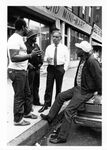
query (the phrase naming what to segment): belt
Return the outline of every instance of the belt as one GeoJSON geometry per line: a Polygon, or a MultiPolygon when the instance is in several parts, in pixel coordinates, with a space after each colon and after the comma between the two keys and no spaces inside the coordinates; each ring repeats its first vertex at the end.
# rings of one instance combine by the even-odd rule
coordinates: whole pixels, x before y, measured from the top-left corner
{"type": "Polygon", "coordinates": [[[57,66],[53,65],[49,65],[47,66],[54,67],[63,67],[65,65],[63,64],[61,65],[55,65],[57,66]]]}
{"type": "Polygon", "coordinates": [[[9,68],[8,69],[8,70],[15,71],[20,71],[18,72],[23,71],[27,72],[27,70],[22,69],[24,70],[20,70],[9,68]]]}

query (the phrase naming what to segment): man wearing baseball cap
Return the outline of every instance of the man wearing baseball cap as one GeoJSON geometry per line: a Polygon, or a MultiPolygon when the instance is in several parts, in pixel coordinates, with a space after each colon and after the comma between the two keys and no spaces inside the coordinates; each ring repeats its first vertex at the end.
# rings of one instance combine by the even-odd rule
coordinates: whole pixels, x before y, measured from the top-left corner
{"type": "Polygon", "coordinates": [[[27,40],[25,44],[26,44],[27,48],[27,53],[29,54],[33,51],[31,50],[35,50],[37,52],[38,50],[38,55],[35,55],[37,56],[31,58],[30,60],[29,58],[28,74],[29,84],[32,96],[33,104],[34,105],[41,106],[42,104],[40,103],[39,94],[40,78],[40,67],[42,66],[43,62],[43,53],[40,49],[37,43],[36,42],[37,37],[38,33],[38,31],[36,30],[29,30],[27,36],[27,40]]]}
{"type": "Polygon", "coordinates": [[[60,129],[57,130],[55,135],[50,137],[50,142],[55,144],[60,143],[65,143],[67,140],[67,136],[68,138],[69,131],[72,121],[73,117],[77,111],[79,107],[93,96],[96,91],[97,91],[99,95],[101,95],[101,91],[102,75],[100,64],[98,62],[94,57],[91,52],[92,48],[90,43],[86,41],[82,41],[81,43],[76,43],[75,46],[77,47],[77,51],[76,52],[78,57],[80,57],[80,62],[78,66],[75,78],[74,87],[68,90],[58,94],[48,114],[48,115],[41,114],[41,116],[43,119],[48,121],[50,124],[57,115],[62,106],[65,101],[69,101],[68,105],[67,106],[64,111],[64,117],[61,124],[60,129]]]}

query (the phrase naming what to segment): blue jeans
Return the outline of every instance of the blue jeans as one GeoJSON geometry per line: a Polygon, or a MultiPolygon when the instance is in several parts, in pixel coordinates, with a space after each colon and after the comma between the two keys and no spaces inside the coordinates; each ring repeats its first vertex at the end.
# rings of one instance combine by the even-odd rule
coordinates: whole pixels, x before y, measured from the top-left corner
{"type": "Polygon", "coordinates": [[[12,84],[14,91],[14,111],[13,109],[14,113],[14,120],[15,122],[19,122],[23,117],[23,115],[26,115],[30,113],[32,109],[32,101],[31,94],[29,86],[28,79],[27,71],[23,70],[20,70],[8,69],[8,75],[11,80],[12,80],[12,84]]]}

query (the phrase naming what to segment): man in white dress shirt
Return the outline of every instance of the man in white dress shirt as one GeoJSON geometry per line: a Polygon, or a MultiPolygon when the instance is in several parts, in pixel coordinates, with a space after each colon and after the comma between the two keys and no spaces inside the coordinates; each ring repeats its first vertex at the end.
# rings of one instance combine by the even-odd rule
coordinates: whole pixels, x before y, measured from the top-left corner
{"type": "Polygon", "coordinates": [[[64,44],[60,43],[61,39],[62,39],[61,32],[58,30],[54,30],[52,34],[53,38],[53,43],[46,48],[46,52],[45,55],[44,60],[48,62],[47,73],[47,80],[45,93],[44,98],[44,102],[45,100],[43,107],[38,111],[41,112],[42,112],[50,107],[52,102],[52,96],[54,81],[56,82],[56,97],[61,91],[61,90],[63,79],[64,74],[68,67],[69,61],[69,53],[68,49],[64,44]]]}

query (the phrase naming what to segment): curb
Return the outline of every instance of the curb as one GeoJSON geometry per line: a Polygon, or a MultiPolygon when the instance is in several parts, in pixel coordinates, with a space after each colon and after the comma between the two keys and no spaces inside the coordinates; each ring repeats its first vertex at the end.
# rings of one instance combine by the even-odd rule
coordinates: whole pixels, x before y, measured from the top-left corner
{"type": "Polygon", "coordinates": [[[41,120],[37,123],[36,123],[28,129],[18,136],[6,144],[9,146],[31,146],[33,145],[39,140],[48,132],[51,127],[51,126],[55,124],[55,122],[57,122],[62,119],[64,108],[58,115],[54,121],[53,121],[52,125],[49,125],[47,121],[43,120],[41,120]]]}
{"type": "Polygon", "coordinates": [[[28,146],[29,144],[29,146],[34,144],[35,142],[36,141],[40,139],[46,132],[49,126],[47,122],[47,121],[42,120],[32,126],[24,132],[8,143],[6,144],[9,146],[14,146],[23,145],[24,147],[24,145],[28,146]]]}

